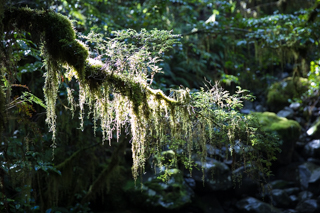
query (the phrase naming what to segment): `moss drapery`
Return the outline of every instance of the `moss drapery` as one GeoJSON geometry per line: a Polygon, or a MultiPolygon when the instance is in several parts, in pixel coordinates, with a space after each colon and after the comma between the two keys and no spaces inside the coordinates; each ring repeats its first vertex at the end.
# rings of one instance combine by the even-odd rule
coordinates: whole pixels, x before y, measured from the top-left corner
{"type": "MultiPolygon", "coordinates": [[[[135,69],[146,61],[139,61],[140,52],[133,52],[135,57],[125,57],[115,66],[108,66],[101,62],[90,59],[87,47],[81,42],[76,39],[75,32],[70,21],[64,16],[48,10],[34,10],[27,8],[11,8],[4,11],[4,17],[2,22],[4,26],[4,31],[14,31],[18,30],[30,32],[32,36],[32,40],[40,46],[47,70],[44,90],[47,107],[47,122],[53,134],[53,143],[51,147],[55,148],[55,124],[56,120],[55,107],[59,82],[58,75],[62,66],[68,67],[67,72],[78,80],[79,86],[79,97],[80,119],[82,124],[86,105],[92,114],[94,126],[96,129],[96,122],[100,120],[100,127],[102,131],[103,141],[111,141],[114,131],[119,139],[121,127],[130,127],[132,136],[131,144],[133,163],[132,169],[134,180],[138,175],[138,171],[143,171],[147,156],[159,154],[165,145],[181,149],[187,162],[191,165],[193,152],[201,153],[201,159],[204,163],[207,152],[207,144],[209,143],[216,147],[229,146],[231,151],[234,146],[247,146],[254,145],[256,149],[254,154],[243,153],[245,159],[250,159],[257,162],[255,166],[260,171],[266,171],[262,165],[268,166],[277,149],[277,143],[268,141],[268,145],[263,142],[269,139],[254,135],[260,129],[250,128],[255,124],[233,110],[233,106],[239,106],[241,98],[237,95],[242,91],[233,97],[227,92],[215,87],[191,94],[188,89],[174,90],[171,97],[167,97],[161,90],[153,90],[146,82],[146,77],[138,75],[139,70],[135,70],[131,73],[122,70],[135,69]],[[267,160],[259,159],[266,148],[271,153],[267,160]],[[236,144],[236,138],[240,138],[247,143],[236,144]],[[110,93],[115,97],[110,99],[110,93]],[[124,67],[122,63],[127,63],[124,67]]],[[[73,103],[71,96],[69,102],[73,103]]]]}

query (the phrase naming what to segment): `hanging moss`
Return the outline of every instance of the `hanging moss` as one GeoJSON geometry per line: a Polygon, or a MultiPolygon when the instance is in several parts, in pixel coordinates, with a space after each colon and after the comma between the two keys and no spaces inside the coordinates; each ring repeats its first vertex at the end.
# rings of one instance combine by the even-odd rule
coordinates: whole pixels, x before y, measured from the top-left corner
{"type": "MultiPolygon", "coordinates": [[[[55,106],[59,84],[59,70],[62,65],[69,65],[68,76],[75,77],[79,80],[79,109],[80,128],[83,129],[85,106],[88,106],[89,114],[93,113],[94,127],[99,120],[102,134],[102,141],[111,141],[115,130],[119,140],[120,128],[130,126],[126,133],[132,135],[131,145],[133,162],[132,171],[135,181],[141,171],[143,172],[148,154],[161,153],[163,147],[170,145],[183,149],[183,157],[187,166],[192,168],[192,152],[199,152],[203,163],[207,154],[207,142],[216,147],[227,146],[234,147],[236,139],[241,137],[245,129],[251,128],[243,116],[238,115],[233,109],[240,106],[240,96],[232,96],[227,92],[221,90],[217,85],[206,91],[202,90],[191,95],[189,89],[173,91],[173,96],[168,97],[160,90],[153,90],[147,83],[149,72],[156,73],[161,70],[155,65],[159,60],[151,56],[156,52],[151,52],[146,48],[137,47],[117,40],[106,42],[102,39],[100,44],[104,46],[105,55],[108,60],[104,63],[88,59],[88,51],[85,45],[75,39],[75,34],[71,22],[65,17],[50,11],[41,11],[24,8],[17,9],[13,8],[5,11],[5,16],[3,20],[5,30],[13,30],[17,29],[31,32],[34,41],[42,45],[42,51],[47,69],[46,80],[44,89],[47,106],[47,121],[55,139],[55,127],[56,121],[55,106]],[[247,125],[238,125],[243,122],[247,125]]],[[[255,138],[255,131],[250,129],[247,138],[259,151],[259,144],[265,143],[264,138],[255,138]]],[[[96,191],[104,175],[111,173],[106,170],[95,182],[89,192],[96,191]]],[[[270,163],[271,158],[256,163],[259,171],[263,171],[263,163],[270,163]]],[[[269,149],[273,155],[276,150],[272,144],[269,149]]],[[[152,34],[147,36],[156,38],[160,35],[152,34]]],[[[167,37],[160,37],[160,41],[168,40],[167,37]]],[[[130,36],[134,37],[134,32],[130,30],[130,36]]],[[[54,141],[51,147],[55,148],[56,145],[54,141]]],[[[252,161],[257,160],[253,156],[252,161]]]]}
{"type": "Polygon", "coordinates": [[[2,139],[2,133],[3,133],[6,120],[5,107],[5,97],[2,87],[1,83],[0,85],[0,142],[2,139]]]}

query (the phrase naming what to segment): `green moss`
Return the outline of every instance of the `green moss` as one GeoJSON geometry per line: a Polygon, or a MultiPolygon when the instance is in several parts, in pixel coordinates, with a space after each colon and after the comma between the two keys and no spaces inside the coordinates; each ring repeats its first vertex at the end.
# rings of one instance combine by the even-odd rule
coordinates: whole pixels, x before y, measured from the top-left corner
{"type": "Polygon", "coordinates": [[[281,153],[277,156],[279,164],[287,164],[291,162],[292,154],[296,143],[299,138],[300,134],[301,128],[298,122],[281,117],[278,117],[275,113],[269,112],[259,113],[255,112],[257,113],[251,113],[256,116],[259,121],[261,125],[261,129],[262,131],[271,132],[276,132],[282,140],[282,144],[280,145],[281,153]]]}
{"type": "Polygon", "coordinates": [[[88,50],[85,45],[75,39],[75,32],[69,19],[61,14],[46,10],[34,10],[27,8],[11,8],[6,10],[3,22],[6,30],[10,30],[13,26],[20,30],[26,31],[31,33],[33,41],[39,44],[42,42],[41,37],[45,41],[44,45],[47,53],[50,58],[60,63],[69,65],[75,68],[80,79],[83,80],[86,60],[88,56],[88,50]]]}
{"type": "Polygon", "coordinates": [[[283,140],[294,140],[298,138],[300,134],[300,130],[301,128],[298,122],[297,122],[293,120],[289,120],[283,117],[278,117],[275,113],[271,112],[266,112],[262,113],[254,113],[258,118],[260,123],[262,126],[262,130],[271,132],[275,131],[276,132],[280,135],[283,140]]]}
{"type": "Polygon", "coordinates": [[[282,109],[287,105],[289,104],[288,99],[300,98],[302,94],[308,90],[308,79],[299,77],[295,78],[289,77],[279,82],[274,83],[268,90],[267,99],[267,103],[271,110],[272,111],[278,111],[282,109]]]}

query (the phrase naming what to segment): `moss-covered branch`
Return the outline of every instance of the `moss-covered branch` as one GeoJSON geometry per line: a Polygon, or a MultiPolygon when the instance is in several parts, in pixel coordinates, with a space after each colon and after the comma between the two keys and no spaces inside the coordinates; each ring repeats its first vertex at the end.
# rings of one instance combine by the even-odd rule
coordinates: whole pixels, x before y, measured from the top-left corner
{"type": "Polygon", "coordinates": [[[30,32],[32,36],[32,40],[36,43],[41,45],[43,43],[50,58],[60,63],[69,65],[75,68],[81,80],[84,75],[85,60],[88,58],[88,49],[80,42],[76,38],[74,29],[73,29],[71,21],[66,17],[62,15],[49,10],[35,10],[27,8],[8,8],[4,13],[3,23],[5,31],[18,30],[30,32]]]}
{"type": "MultiPolygon", "coordinates": [[[[168,38],[173,39],[168,32],[155,31],[150,33],[142,31],[137,38],[145,38],[138,46],[129,43],[124,39],[131,36],[135,37],[135,31],[130,31],[121,37],[121,32],[118,33],[119,38],[109,39],[94,34],[86,36],[85,40],[103,48],[94,50],[94,52],[103,52],[98,58],[102,61],[90,59],[87,47],[76,39],[75,32],[70,21],[65,17],[51,11],[41,11],[24,8],[17,9],[13,8],[5,11],[3,20],[4,30],[8,32],[18,30],[26,31],[32,33],[32,40],[42,46],[42,52],[47,70],[44,90],[47,107],[47,121],[53,134],[53,141],[52,148],[56,147],[55,141],[56,121],[55,107],[59,85],[59,69],[61,65],[72,68],[66,70],[68,78],[75,77],[79,82],[79,103],[75,104],[80,110],[79,116],[82,129],[86,107],[91,111],[95,131],[97,121],[99,122],[102,134],[102,140],[111,142],[114,132],[119,140],[122,127],[126,126],[126,133],[132,135],[131,145],[133,162],[132,170],[134,179],[138,177],[138,171],[144,168],[147,156],[161,152],[162,147],[172,146],[182,150],[190,165],[192,160],[191,156],[194,151],[202,152],[201,160],[205,160],[208,143],[215,147],[228,146],[233,147],[244,131],[251,128],[251,123],[232,109],[241,105],[240,97],[231,95],[217,86],[189,94],[189,89],[174,91],[172,98],[167,96],[160,90],[153,90],[148,83],[148,78],[161,70],[156,64],[159,60],[159,54],[169,46],[168,38]],[[145,42],[146,37],[159,40],[157,45],[160,49],[159,53],[151,49],[152,43],[145,42]],[[160,42],[164,42],[163,49],[160,42]]],[[[118,160],[117,156],[111,159],[110,167],[104,170],[91,187],[84,201],[98,188],[100,180],[110,174],[118,160]]],[[[252,138],[256,132],[252,130],[247,138],[261,144],[265,143],[264,138],[252,138]]],[[[62,168],[78,156],[81,149],[56,168],[62,168]]],[[[276,144],[271,144],[270,153],[274,154],[276,144]]],[[[70,104],[74,103],[72,95],[67,94],[70,104]]],[[[263,172],[263,163],[259,163],[258,169],[263,172]]]]}

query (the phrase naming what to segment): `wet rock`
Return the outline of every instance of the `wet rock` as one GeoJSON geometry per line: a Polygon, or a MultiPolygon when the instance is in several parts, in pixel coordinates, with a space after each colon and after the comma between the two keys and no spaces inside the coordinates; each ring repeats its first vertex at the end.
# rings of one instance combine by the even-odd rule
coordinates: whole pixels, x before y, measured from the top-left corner
{"type": "Polygon", "coordinates": [[[297,196],[295,195],[290,195],[289,197],[292,205],[295,206],[296,206],[299,200],[297,196]]]}
{"type": "Polygon", "coordinates": [[[320,166],[320,159],[312,158],[308,158],[307,161],[315,164],[320,166]]]}
{"type": "Polygon", "coordinates": [[[283,180],[276,180],[271,182],[267,185],[270,185],[271,189],[284,189],[290,187],[294,186],[293,185],[293,184],[294,183],[283,180]]]}
{"type": "Polygon", "coordinates": [[[291,203],[291,201],[288,194],[283,190],[279,189],[272,189],[270,193],[270,197],[274,206],[279,207],[289,207],[291,203]]]}
{"type": "Polygon", "coordinates": [[[320,139],[315,139],[317,140],[313,140],[307,143],[304,147],[303,151],[303,155],[307,158],[311,157],[320,158],[320,139]]]}
{"type": "Polygon", "coordinates": [[[303,191],[299,193],[298,198],[300,201],[308,199],[313,197],[313,193],[309,191],[303,191]]]}
{"type": "Polygon", "coordinates": [[[318,195],[320,194],[320,167],[316,168],[318,169],[313,170],[309,179],[309,185],[308,189],[315,194],[318,195]]]}
{"type": "Polygon", "coordinates": [[[319,207],[317,201],[313,199],[308,199],[306,200],[305,200],[301,202],[297,205],[296,210],[300,213],[314,213],[319,212],[319,207]]]}
{"type": "Polygon", "coordinates": [[[304,190],[308,189],[309,185],[309,180],[313,171],[314,170],[318,168],[318,166],[314,164],[309,162],[304,162],[306,163],[302,164],[298,167],[299,176],[300,187],[304,190]]]}
{"type": "Polygon", "coordinates": [[[261,201],[255,198],[251,197],[248,197],[241,200],[236,203],[236,207],[241,211],[243,212],[256,213],[268,213],[273,212],[280,213],[280,211],[274,207],[273,207],[269,204],[261,201]]]}
{"type": "Polygon", "coordinates": [[[301,104],[297,102],[293,102],[295,103],[291,103],[289,107],[294,110],[298,110],[301,106],[301,104]]]}
{"type": "Polygon", "coordinates": [[[301,190],[297,187],[291,187],[293,188],[288,188],[284,189],[288,195],[290,195],[299,194],[297,193],[301,190]]]}
{"type": "Polygon", "coordinates": [[[277,162],[281,164],[287,164],[291,162],[292,161],[292,157],[295,145],[299,138],[301,128],[299,124],[295,121],[286,119],[287,118],[280,117],[275,114],[276,113],[269,112],[259,113],[255,112],[257,113],[251,113],[257,117],[262,127],[262,130],[265,131],[273,132],[277,132],[283,142],[279,148],[283,151],[277,155],[277,162]]]}
{"type": "Polygon", "coordinates": [[[288,107],[285,107],[285,108],[277,113],[277,116],[282,117],[289,118],[287,119],[292,119],[294,116],[294,110],[288,107]]]}

